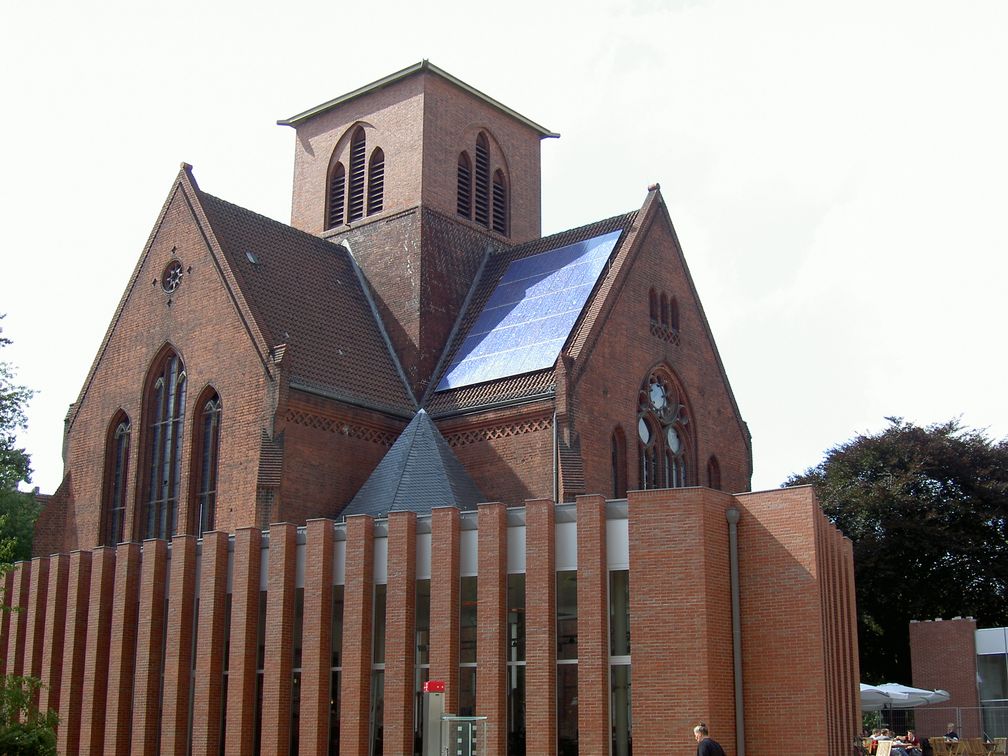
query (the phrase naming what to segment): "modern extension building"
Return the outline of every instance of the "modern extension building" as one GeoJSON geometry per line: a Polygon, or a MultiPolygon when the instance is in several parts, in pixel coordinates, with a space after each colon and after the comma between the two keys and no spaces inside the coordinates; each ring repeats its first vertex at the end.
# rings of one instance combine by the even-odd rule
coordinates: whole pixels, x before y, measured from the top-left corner
{"type": "Polygon", "coordinates": [[[41,705],[58,710],[61,754],[413,754],[422,740],[422,682],[444,680],[446,711],[487,717],[487,754],[692,753],[691,726],[704,720],[730,755],[776,753],[788,722],[820,723],[831,754],[845,753],[859,725],[857,648],[851,544],[826,521],[810,488],[750,493],[751,444],[659,188],[651,186],[640,209],[547,237],[540,232],[540,142],[557,135],[425,61],[281,122],[295,131],[292,223],[279,223],[206,193],[183,164],[65,424],[65,477],[37,523],[34,559],[7,576],[5,602],[25,609],[0,618],[4,670],[42,677],[41,705]]]}

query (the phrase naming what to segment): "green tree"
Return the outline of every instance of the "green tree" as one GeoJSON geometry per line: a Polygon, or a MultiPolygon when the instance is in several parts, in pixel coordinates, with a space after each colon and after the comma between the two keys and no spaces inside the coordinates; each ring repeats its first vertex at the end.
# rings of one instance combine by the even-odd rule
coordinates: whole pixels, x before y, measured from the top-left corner
{"type": "Polygon", "coordinates": [[[957,419],[923,428],[896,418],[887,418],[889,426],[877,435],[860,435],[829,450],[820,464],[788,479],[784,485],[813,484],[825,513],[853,543],[862,677],[863,682],[910,681],[909,621],[972,615],[980,626],[1008,625],[1008,440],[992,441],[984,432],[963,428],[957,419]]]}
{"type": "Polygon", "coordinates": [[[9,675],[0,679],[0,754],[48,755],[57,753],[55,729],[58,723],[58,715],[51,710],[42,715],[33,702],[42,684],[36,678],[9,675]]]}

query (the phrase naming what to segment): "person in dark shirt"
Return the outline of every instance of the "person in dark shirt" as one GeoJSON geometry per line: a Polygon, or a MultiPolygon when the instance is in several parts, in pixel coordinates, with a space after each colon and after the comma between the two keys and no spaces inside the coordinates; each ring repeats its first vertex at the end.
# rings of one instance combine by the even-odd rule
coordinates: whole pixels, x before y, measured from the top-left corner
{"type": "Polygon", "coordinates": [[[945,736],[945,739],[949,741],[959,741],[959,736],[955,729],[955,723],[948,723],[948,731],[945,736]]]}
{"type": "Polygon", "coordinates": [[[693,730],[697,743],[697,756],[725,756],[724,750],[717,742],[710,738],[706,724],[700,722],[693,730]]]}

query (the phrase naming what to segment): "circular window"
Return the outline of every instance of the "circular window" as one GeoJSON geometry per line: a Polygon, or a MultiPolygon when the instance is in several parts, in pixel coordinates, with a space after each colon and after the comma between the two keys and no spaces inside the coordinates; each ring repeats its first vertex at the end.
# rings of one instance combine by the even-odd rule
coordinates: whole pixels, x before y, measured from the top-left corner
{"type": "Polygon", "coordinates": [[[167,265],[162,275],[161,280],[162,287],[165,292],[170,293],[174,292],[181,284],[183,275],[183,271],[181,262],[174,260],[167,265]]]}
{"type": "Polygon", "coordinates": [[[656,382],[651,385],[649,394],[652,406],[655,410],[660,411],[666,406],[667,400],[667,392],[662,384],[656,382]]]}

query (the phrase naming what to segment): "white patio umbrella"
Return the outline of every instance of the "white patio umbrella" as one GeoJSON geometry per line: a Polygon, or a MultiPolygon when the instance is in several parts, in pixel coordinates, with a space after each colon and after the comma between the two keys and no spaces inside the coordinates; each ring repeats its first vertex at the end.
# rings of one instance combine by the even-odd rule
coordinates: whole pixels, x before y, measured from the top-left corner
{"type": "Polygon", "coordinates": [[[944,690],[929,690],[915,688],[895,683],[886,683],[875,687],[890,698],[883,706],[895,709],[905,709],[930,704],[942,703],[950,700],[950,694],[944,690]]]}
{"type": "Polygon", "coordinates": [[[861,707],[863,711],[877,711],[881,709],[891,701],[889,695],[877,687],[860,683],[860,689],[861,707]]]}

